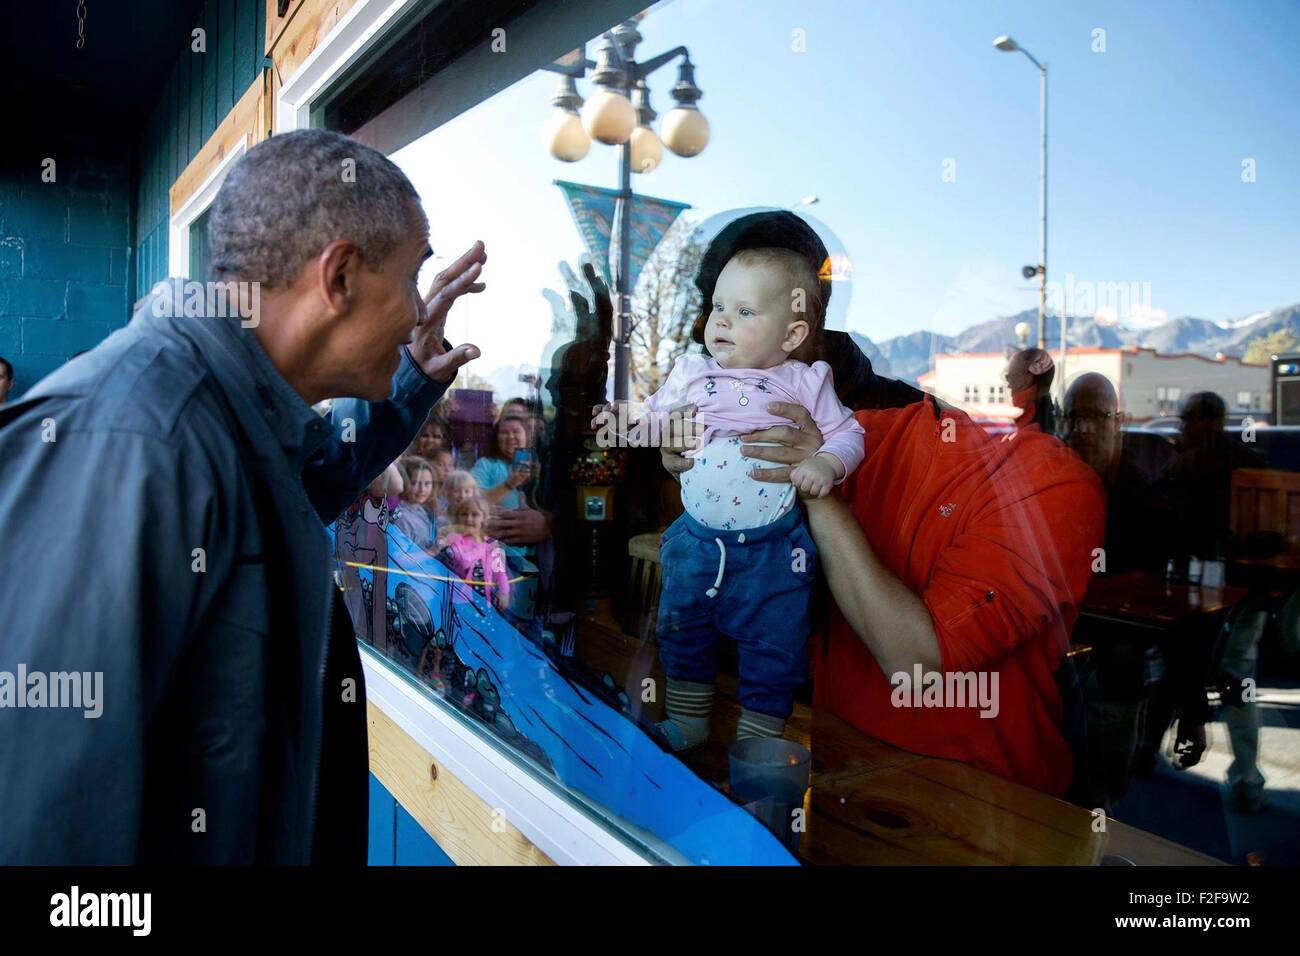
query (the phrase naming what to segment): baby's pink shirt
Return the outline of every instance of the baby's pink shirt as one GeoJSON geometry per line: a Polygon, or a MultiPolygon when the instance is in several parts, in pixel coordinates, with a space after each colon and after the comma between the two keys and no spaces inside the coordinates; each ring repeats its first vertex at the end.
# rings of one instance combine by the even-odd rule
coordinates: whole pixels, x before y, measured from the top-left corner
{"type": "Polygon", "coordinates": [[[830,366],[822,360],[809,365],[790,359],[770,369],[723,368],[711,357],[700,354],[680,355],[664,385],[644,403],[651,413],[662,416],[676,406],[692,402],[698,409],[693,420],[705,428],[699,447],[685,454],[692,457],[714,438],[743,434],[776,425],[790,425],[790,421],[766,412],[766,403],[777,400],[807,407],[824,439],[820,451],[835,455],[844,467],[845,478],[863,461],[865,433],[850,410],[841,404],[836,395],[830,366]]]}

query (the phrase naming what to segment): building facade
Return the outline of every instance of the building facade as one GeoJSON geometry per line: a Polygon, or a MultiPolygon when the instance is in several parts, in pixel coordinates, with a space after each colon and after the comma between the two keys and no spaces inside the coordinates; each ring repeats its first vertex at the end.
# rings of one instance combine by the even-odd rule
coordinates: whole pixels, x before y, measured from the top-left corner
{"type": "MultiPolygon", "coordinates": [[[[1053,390],[1059,404],[1068,385],[1085,372],[1101,373],[1116,387],[1120,410],[1131,421],[1139,423],[1176,415],[1182,402],[1190,393],[1212,390],[1224,400],[1230,416],[1250,416],[1263,421],[1271,414],[1270,371],[1267,365],[1251,364],[1230,356],[1207,357],[1190,353],[1162,354],[1150,348],[1080,348],[1067,351],[1064,377],[1059,374],[1061,359],[1057,356],[1058,373],[1053,390]]],[[[933,369],[919,377],[921,387],[978,418],[1011,420],[1017,415],[1005,379],[1006,353],[936,354],[933,369]]]]}

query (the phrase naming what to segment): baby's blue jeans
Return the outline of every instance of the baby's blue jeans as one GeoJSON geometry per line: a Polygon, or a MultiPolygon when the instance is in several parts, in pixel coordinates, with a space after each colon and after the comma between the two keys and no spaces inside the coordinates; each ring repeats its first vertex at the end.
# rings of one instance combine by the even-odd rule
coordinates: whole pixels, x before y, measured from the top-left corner
{"type": "Polygon", "coordinates": [[[663,584],[656,631],[661,660],[669,678],[708,684],[716,681],[718,640],[723,636],[737,642],[740,704],[748,710],[784,719],[792,713],[793,693],[806,680],[810,601],[818,553],[797,505],[781,519],[758,529],[724,531],[707,528],[685,513],[664,532],[661,541],[663,584]]]}

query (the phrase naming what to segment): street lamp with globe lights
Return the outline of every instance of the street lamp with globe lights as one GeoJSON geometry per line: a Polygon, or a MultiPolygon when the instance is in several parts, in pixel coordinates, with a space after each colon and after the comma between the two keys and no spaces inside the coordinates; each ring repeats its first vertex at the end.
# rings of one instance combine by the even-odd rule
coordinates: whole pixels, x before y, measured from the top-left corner
{"type": "Polygon", "coordinates": [[[619,253],[615,284],[618,301],[616,310],[614,392],[615,401],[628,398],[632,290],[629,281],[631,254],[632,173],[648,173],[659,167],[665,147],[681,157],[693,157],[702,152],[709,142],[709,123],[696,105],[701,96],[687,48],[680,46],[640,63],[635,58],[635,49],[642,39],[634,19],[625,21],[604,34],[595,61],[587,60],[584,47],[576,56],[543,67],[562,76],[552,103],[556,110],[542,128],[543,144],[555,159],[574,163],[586,157],[592,140],[620,147],[619,253]],[[664,116],[657,136],[651,125],[656,117],[645,78],[679,57],[678,78],[670,92],[677,105],[664,116]],[[576,80],[585,78],[590,69],[592,82],[599,88],[584,102],[576,89],[576,80]]]}

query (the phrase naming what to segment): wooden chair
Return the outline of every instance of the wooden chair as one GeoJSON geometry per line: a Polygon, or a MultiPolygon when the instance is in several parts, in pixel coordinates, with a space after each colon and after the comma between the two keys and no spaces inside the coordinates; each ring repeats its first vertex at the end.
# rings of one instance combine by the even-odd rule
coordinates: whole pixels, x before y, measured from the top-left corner
{"type": "Polygon", "coordinates": [[[1300,473],[1269,469],[1237,469],[1231,474],[1230,528],[1240,541],[1253,532],[1270,531],[1280,534],[1285,540],[1289,551],[1300,551],[1300,473]]]}
{"type": "Polygon", "coordinates": [[[662,570],[659,553],[660,532],[635,535],[628,541],[628,553],[630,558],[629,585],[629,603],[625,621],[620,622],[625,633],[640,640],[651,640],[654,635],[662,577],[662,570]]]}

